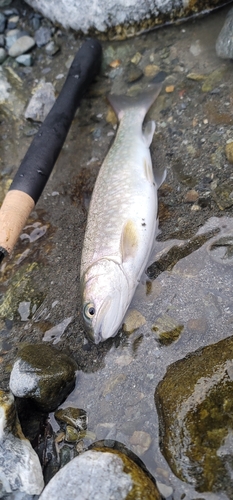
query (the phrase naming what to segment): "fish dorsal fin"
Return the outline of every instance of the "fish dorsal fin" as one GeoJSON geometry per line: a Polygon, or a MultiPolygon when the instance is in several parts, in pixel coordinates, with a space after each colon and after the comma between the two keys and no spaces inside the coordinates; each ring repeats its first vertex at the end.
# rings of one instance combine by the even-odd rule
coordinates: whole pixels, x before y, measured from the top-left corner
{"type": "Polygon", "coordinates": [[[154,121],[148,121],[145,126],[144,130],[143,131],[143,135],[145,142],[148,147],[148,149],[152,141],[156,126],[154,121]]]}
{"type": "Polygon", "coordinates": [[[138,234],[137,227],[134,221],[130,220],[128,220],[124,225],[121,236],[120,249],[122,257],[122,262],[123,262],[135,256],[138,246],[139,241],[138,240],[138,234]]]}

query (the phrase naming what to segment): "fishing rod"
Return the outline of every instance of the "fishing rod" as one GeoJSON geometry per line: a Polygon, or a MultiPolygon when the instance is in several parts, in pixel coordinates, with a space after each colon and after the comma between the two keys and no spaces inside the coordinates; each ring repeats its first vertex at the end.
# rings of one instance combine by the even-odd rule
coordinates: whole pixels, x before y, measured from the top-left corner
{"type": "Polygon", "coordinates": [[[31,212],[34,208],[48,180],[60,152],[81,99],[87,88],[100,70],[102,54],[102,47],[98,40],[92,39],[87,39],[78,51],[70,68],[65,82],[52,108],[48,114],[34,138],[23,160],[16,173],[12,183],[5,197],[0,210],[0,264],[6,256],[10,255],[27,220],[31,212]]]}

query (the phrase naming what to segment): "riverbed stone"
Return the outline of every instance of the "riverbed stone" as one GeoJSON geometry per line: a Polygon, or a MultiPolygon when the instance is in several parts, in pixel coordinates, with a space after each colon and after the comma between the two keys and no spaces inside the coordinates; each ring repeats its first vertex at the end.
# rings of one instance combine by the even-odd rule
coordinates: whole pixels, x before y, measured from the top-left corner
{"type": "Polygon", "coordinates": [[[25,35],[16,40],[10,48],[9,51],[9,55],[12,57],[17,57],[27,52],[35,46],[35,41],[32,37],[25,35]]]}
{"type": "Polygon", "coordinates": [[[7,53],[5,49],[1,47],[0,48],[0,64],[2,64],[5,60],[7,56],[7,53]]]}
{"type": "Polygon", "coordinates": [[[37,455],[30,443],[23,434],[17,415],[13,394],[9,392],[0,391],[0,498],[7,498],[9,493],[15,494],[14,498],[28,498],[27,495],[39,495],[43,489],[44,483],[41,466],[37,455]]]}
{"type": "Polygon", "coordinates": [[[39,122],[43,122],[56,100],[55,95],[55,91],[52,83],[48,82],[41,81],[35,90],[35,92],[29,102],[25,112],[25,118],[31,120],[39,122]]]}
{"type": "Polygon", "coordinates": [[[231,497],[233,489],[233,469],[232,464],[233,456],[231,443],[233,438],[233,426],[231,417],[233,408],[233,337],[229,337],[215,344],[205,347],[170,365],[164,378],[159,384],[155,393],[155,400],[159,417],[161,450],[172,470],[180,479],[194,485],[197,491],[223,491],[231,497]]]}
{"type": "Polygon", "coordinates": [[[220,57],[224,59],[232,59],[233,57],[233,8],[231,8],[228,13],[223,27],[222,28],[218,36],[216,44],[216,50],[218,57],[220,57]]]}
{"type": "Polygon", "coordinates": [[[61,469],[51,480],[45,488],[40,497],[40,500],[54,500],[58,498],[63,498],[63,500],[84,500],[88,498],[95,500],[108,500],[113,497],[116,500],[159,500],[161,496],[155,485],[150,478],[133,460],[120,451],[105,447],[96,448],[85,452],[76,457],[61,469]]]}
{"type": "Polygon", "coordinates": [[[51,411],[58,407],[64,400],[74,387],[75,375],[77,369],[77,365],[75,361],[67,355],[48,345],[44,344],[25,344],[19,350],[18,355],[13,367],[10,378],[10,388],[13,394],[18,397],[32,400],[38,408],[44,411],[51,411]]]}
{"type": "Polygon", "coordinates": [[[218,5],[224,4],[225,0],[209,0],[203,4],[203,3],[197,0],[182,0],[178,2],[174,0],[149,0],[145,3],[140,0],[135,0],[132,2],[125,2],[125,0],[98,0],[94,3],[90,0],[83,0],[80,4],[80,0],[74,0],[70,3],[65,0],[26,0],[28,4],[48,18],[52,21],[60,23],[66,28],[70,27],[78,31],[85,33],[95,30],[102,32],[109,32],[110,37],[117,37],[119,40],[145,29],[151,28],[166,21],[177,19],[181,17],[186,17],[209,7],[214,7],[218,5]]]}
{"type": "Polygon", "coordinates": [[[6,24],[6,16],[5,18],[4,14],[0,13],[0,33],[4,33],[5,28],[6,24]]]}

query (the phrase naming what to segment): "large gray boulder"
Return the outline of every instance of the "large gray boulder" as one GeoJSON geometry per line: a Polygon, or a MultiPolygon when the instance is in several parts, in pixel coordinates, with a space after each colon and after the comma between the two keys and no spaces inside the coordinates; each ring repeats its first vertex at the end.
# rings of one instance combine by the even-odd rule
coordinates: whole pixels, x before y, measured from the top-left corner
{"type": "Polygon", "coordinates": [[[142,30],[151,28],[166,21],[172,21],[178,18],[187,17],[195,13],[200,12],[208,7],[211,8],[225,4],[227,0],[209,0],[206,2],[201,2],[197,0],[147,0],[145,3],[140,0],[99,0],[63,0],[26,0],[26,2],[45,16],[54,22],[57,22],[66,28],[70,27],[77,31],[84,33],[93,32],[107,32],[111,37],[124,38],[142,30]]]}

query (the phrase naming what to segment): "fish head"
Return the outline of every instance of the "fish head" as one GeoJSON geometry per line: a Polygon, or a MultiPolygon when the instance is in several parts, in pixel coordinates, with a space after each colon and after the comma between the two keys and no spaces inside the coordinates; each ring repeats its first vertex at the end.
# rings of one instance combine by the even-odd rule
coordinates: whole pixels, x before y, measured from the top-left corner
{"type": "Polygon", "coordinates": [[[91,341],[97,344],[104,341],[109,338],[115,336],[121,324],[130,301],[129,294],[129,290],[127,280],[119,264],[107,259],[102,259],[95,263],[85,272],[81,281],[83,312],[84,323],[86,332],[91,341]]]}

